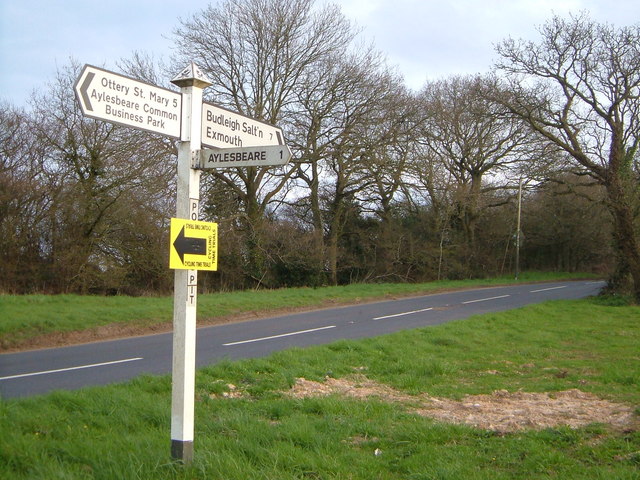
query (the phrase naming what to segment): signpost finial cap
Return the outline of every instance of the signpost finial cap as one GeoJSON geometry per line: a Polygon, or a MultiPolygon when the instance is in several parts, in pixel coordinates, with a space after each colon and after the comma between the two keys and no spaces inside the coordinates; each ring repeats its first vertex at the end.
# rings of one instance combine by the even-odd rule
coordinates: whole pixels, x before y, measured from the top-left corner
{"type": "Polygon", "coordinates": [[[192,61],[189,65],[182,70],[171,82],[181,88],[185,87],[194,86],[202,88],[212,85],[212,83],[199,66],[198,66],[192,61]]]}

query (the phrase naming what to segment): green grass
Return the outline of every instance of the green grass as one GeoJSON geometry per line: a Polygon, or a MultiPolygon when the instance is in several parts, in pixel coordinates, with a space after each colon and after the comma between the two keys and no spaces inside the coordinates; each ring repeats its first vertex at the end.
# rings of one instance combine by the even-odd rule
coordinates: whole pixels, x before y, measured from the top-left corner
{"type": "Polygon", "coordinates": [[[500,434],[466,426],[445,424],[410,413],[404,406],[376,400],[362,401],[337,397],[297,399],[282,395],[300,377],[319,381],[353,374],[355,366],[368,377],[410,394],[425,393],[435,396],[454,398],[501,389],[531,392],[558,391],[576,388],[609,400],[635,406],[640,405],[640,307],[607,305],[596,299],[544,303],[507,312],[473,317],[465,320],[358,341],[340,341],[324,346],[283,351],[262,359],[224,361],[198,371],[196,379],[196,434],[194,463],[184,467],[169,459],[170,377],[142,377],[122,385],[87,389],[77,392],[58,392],[35,398],[0,401],[0,478],[23,479],[410,479],[607,479],[640,479],[640,431],[617,431],[598,423],[574,430],[564,427],[500,434]],[[230,383],[246,394],[241,398],[222,398],[230,383]]]}
{"type": "MultiPolygon", "coordinates": [[[[41,335],[94,329],[105,325],[122,324],[145,328],[172,321],[173,297],[134,297],[118,296],[110,297],[67,295],[0,295],[0,348],[14,347],[41,335]]],[[[234,292],[198,295],[198,321],[206,321],[221,317],[249,312],[266,312],[284,308],[302,308],[374,299],[386,296],[426,293],[440,290],[479,286],[488,286],[515,282],[511,276],[499,278],[467,281],[446,281],[423,284],[357,284],[341,287],[304,288],[234,292]]],[[[584,274],[524,272],[518,282],[559,280],[578,277],[585,278],[584,274]]]]}

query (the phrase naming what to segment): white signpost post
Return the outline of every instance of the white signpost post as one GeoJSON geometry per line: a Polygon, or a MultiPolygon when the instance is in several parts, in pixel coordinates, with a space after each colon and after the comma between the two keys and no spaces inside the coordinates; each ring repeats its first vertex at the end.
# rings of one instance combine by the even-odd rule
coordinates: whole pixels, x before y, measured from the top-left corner
{"type": "MultiPolygon", "coordinates": [[[[197,280],[197,270],[175,269],[174,274],[173,356],[172,371],[171,453],[172,457],[189,464],[193,460],[195,375],[197,280]]],[[[182,116],[182,126],[178,151],[178,174],[176,208],[176,218],[198,221],[199,211],[199,188],[201,172],[192,168],[191,161],[195,151],[201,148],[202,97],[204,88],[212,84],[193,62],[171,81],[181,88],[183,101],[182,116]]]]}
{"type": "Polygon", "coordinates": [[[199,222],[199,188],[201,169],[281,165],[289,161],[291,153],[279,128],[202,101],[204,88],[212,84],[193,62],[171,81],[181,89],[179,93],[92,66],[86,64],[73,87],[83,114],[92,118],[152,132],[179,139],[178,152],[176,215],[178,232],[170,247],[170,268],[174,268],[175,281],[174,288],[171,433],[171,454],[174,459],[187,463],[193,461],[197,282],[197,269],[217,270],[217,225],[210,223],[199,222]],[[185,234],[187,227],[194,229],[208,229],[206,235],[185,234]],[[189,258],[200,257],[197,261],[185,261],[187,254],[189,258]],[[203,145],[216,148],[201,150],[203,145]]]}

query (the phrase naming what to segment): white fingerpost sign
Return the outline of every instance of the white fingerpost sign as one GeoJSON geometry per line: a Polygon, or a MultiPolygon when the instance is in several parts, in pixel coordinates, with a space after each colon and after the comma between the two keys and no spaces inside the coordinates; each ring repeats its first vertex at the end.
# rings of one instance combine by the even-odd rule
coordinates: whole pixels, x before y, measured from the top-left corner
{"type": "Polygon", "coordinates": [[[275,145],[284,145],[284,137],[280,128],[209,103],[204,103],[202,113],[202,144],[209,147],[220,148],[230,148],[275,145]]]}
{"type": "Polygon", "coordinates": [[[176,138],[180,137],[182,97],[179,93],[89,65],[85,65],[74,86],[75,92],[84,115],[93,118],[119,124],[176,138]]]}
{"type": "Polygon", "coordinates": [[[283,165],[291,158],[291,152],[285,144],[281,129],[208,103],[203,105],[203,89],[212,84],[193,61],[171,81],[181,89],[179,93],[86,64],[73,87],[83,114],[92,118],[156,133],[179,139],[178,154],[176,215],[178,230],[170,247],[174,249],[173,267],[175,278],[174,291],[172,381],[171,431],[171,456],[185,463],[191,463],[194,453],[195,352],[196,346],[197,269],[217,269],[217,224],[199,222],[199,187],[201,170],[211,168],[283,165]],[[193,231],[209,229],[211,234],[202,235],[193,231]],[[201,150],[203,145],[216,148],[214,150],[201,150]],[[190,263],[187,270],[185,256],[190,263]],[[187,236],[186,227],[191,229],[187,236]]]}
{"type": "Polygon", "coordinates": [[[273,145],[269,146],[260,146],[236,148],[214,149],[205,149],[200,151],[198,168],[205,169],[217,169],[237,167],[266,166],[277,166],[287,164],[291,157],[291,151],[287,145],[273,145]]]}

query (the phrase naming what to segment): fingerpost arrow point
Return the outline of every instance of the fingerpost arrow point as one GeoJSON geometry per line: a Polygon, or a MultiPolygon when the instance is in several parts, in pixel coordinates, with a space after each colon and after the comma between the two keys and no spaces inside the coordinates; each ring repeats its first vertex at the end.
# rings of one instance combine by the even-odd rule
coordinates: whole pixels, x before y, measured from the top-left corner
{"type": "Polygon", "coordinates": [[[93,111],[89,96],[87,92],[90,85],[95,75],[93,72],[89,72],[86,77],[80,88],[80,93],[87,110],[93,111]]]}

